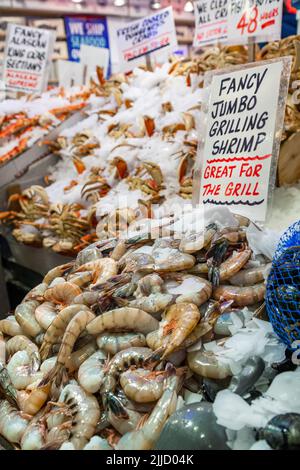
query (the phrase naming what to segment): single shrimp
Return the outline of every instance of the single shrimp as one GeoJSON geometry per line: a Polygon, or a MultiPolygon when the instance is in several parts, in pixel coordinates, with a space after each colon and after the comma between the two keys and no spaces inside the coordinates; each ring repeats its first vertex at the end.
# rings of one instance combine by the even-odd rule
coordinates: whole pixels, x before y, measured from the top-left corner
{"type": "Polygon", "coordinates": [[[23,390],[27,388],[30,384],[43,377],[43,373],[32,370],[32,360],[26,351],[22,350],[15,353],[11,358],[7,365],[7,370],[10,378],[13,385],[16,390],[23,390]]]}
{"type": "Polygon", "coordinates": [[[148,450],[153,449],[158,439],[164,425],[168,418],[175,412],[177,403],[177,388],[179,384],[180,377],[176,375],[176,371],[172,367],[168,372],[168,376],[165,380],[164,387],[164,391],[145,424],[139,429],[124,435],[115,447],[116,450],[148,450]]]}
{"type": "Polygon", "coordinates": [[[21,327],[17,321],[14,315],[11,315],[6,318],[2,320],[0,320],[0,332],[6,335],[11,337],[19,335],[23,335],[24,333],[21,327]]]}
{"type": "Polygon", "coordinates": [[[55,304],[66,306],[66,305],[70,305],[75,297],[81,294],[81,289],[76,285],[69,282],[64,282],[66,283],[61,283],[47,289],[44,295],[44,299],[55,304]]]}
{"type": "Polygon", "coordinates": [[[148,296],[138,298],[130,301],[128,305],[134,308],[140,309],[148,313],[153,315],[163,311],[173,302],[173,295],[160,293],[155,293],[148,296]]]}
{"type": "Polygon", "coordinates": [[[193,303],[199,307],[207,301],[211,297],[212,291],[212,286],[210,282],[204,279],[188,274],[176,273],[172,274],[172,273],[166,276],[167,281],[165,286],[167,291],[172,295],[176,296],[176,303],[193,303]]]}
{"type": "Polygon", "coordinates": [[[13,443],[20,444],[22,438],[28,426],[28,421],[21,416],[20,412],[7,401],[5,400],[0,400],[0,433],[4,438],[13,443]]]}
{"type": "Polygon", "coordinates": [[[80,304],[85,305],[88,307],[90,307],[96,304],[98,300],[99,296],[99,292],[95,291],[85,291],[78,296],[73,299],[72,304],[80,304]]]}
{"type": "Polygon", "coordinates": [[[54,344],[57,344],[61,338],[68,324],[75,315],[79,312],[83,310],[89,310],[85,305],[77,304],[75,305],[71,305],[67,307],[60,311],[47,330],[45,334],[44,339],[42,345],[40,349],[40,355],[43,362],[46,358],[47,359],[54,344]]]}
{"type": "Polygon", "coordinates": [[[17,306],[15,310],[15,317],[18,323],[25,334],[30,337],[35,337],[43,331],[42,329],[36,320],[35,315],[35,310],[39,305],[39,301],[27,301],[17,306]]]}
{"type": "Polygon", "coordinates": [[[77,313],[71,320],[68,325],[65,331],[60,348],[57,358],[57,361],[55,366],[40,383],[40,387],[44,386],[55,379],[55,383],[58,387],[62,382],[64,377],[67,370],[68,361],[72,353],[73,348],[76,341],[80,335],[85,329],[88,323],[96,317],[90,310],[82,310],[77,313]]]}
{"type": "Polygon", "coordinates": [[[13,385],[6,367],[5,368],[6,360],[6,345],[2,333],[0,333],[0,391],[5,397],[12,405],[17,406],[17,391],[13,385]]]}
{"type": "Polygon", "coordinates": [[[31,360],[31,370],[34,372],[38,370],[40,365],[40,356],[38,347],[29,339],[23,335],[19,335],[11,338],[7,341],[6,346],[6,351],[8,356],[13,356],[16,352],[21,351],[26,351],[31,360]]]}
{"type": "Polygon", "coordinates": [[[57,315],[57,311],[56,307],[53,303],[49,302],[44,302],[36,308],[35,313],[35,317],[37,321],[43,330],[47,330],[50,325],[57,315]]]}
{"type": "Polygon", "coordinates": [[[181,252],[177,250],[168,251],[168,249],[160,249],[162,250],[155,253],[154,260],[155,260],[154,264],[150,264],[143,267],[143,272],[148,273],[155,272],[159,274],[167,273],[172,272],[183,271],[191,269],[196,263],[196,259],[192,255],[181,252]]]}
{"type": "Polygon", "coordinates": [[[91,356],[96,352],[96,344],[94,340],[84,346],[80,349],[72,353],[67,363],[67,368],[70,373],[72,373],[78,370],[83,363],[91,356]]]}
{"type": "Polygon", "coordinates": [[[115,404],[114,408],[116,413],[121,416],[124,412],[124,408],[119,401],[119,407],[118,405],[118,401],[114,396],[114,392],[121,373],[129,368],[134,365],[137,366],[142,366],[151,353],[151,350],[147,348],[142,348],[136,347],[134,348],[130,348],[126,350],[121,351],[114,356],[107,366],[104,380],[100,390],[101,392],[104,404],[106,407],[112,400],[115,404]]]}
{"type": "Polygon", "coordinates": [[[43,296],[48,287],[47,284],[43,283],[41,283],[29,291],[24,298],[22,302],[23,303],[30,300],[35,300],[39,301],[43,296]]]}
{"type": "Polygon", "coordinates": [[[183,252],[188,254],[192,254],[197,252],[208,246],[212,240],[218,229],[217,225],[213,223],[207,226],[204,231],[199,233],[195,232],[189,233],[183,237],[178,248],[183,252]]]}
{"type": "Polygon", "coordinates": [[[76,270],[76,272],[91,271],[93,272],[93,277],[94,279],[93,284],[95,285],[99,285],[105,282],[109,279],[117,275],[118,271],[118,267],[117,263],[113,259],[109,258],[98,259],[98,260],[87,263],[76,270]]]}
{"type": "Polygon", "coordinates": [[[71,282],[71,283],[76,285],[81,288],[85,287],[87,284],[91,283],[94,277],[92,271],[83,271],[85,272],[75,273],[69,274],[67,278],[67,282],[71,282]]]}
{"type": "Polygon", "coordinates": [[[132,331],[146,334],[159,328],[159,322],[150,315],[142,310],[133,308],[126,307],[107,312],[91,321],[87,326],[87,332],[94,335],[98,335],[103,332],[108,331],[112,332],[125,331],[132,331]]]}
{"type": "Polygon", "coordinates": [[[94,396],[87,394],[79,385],[68,384],[62,391],[59,398],[59,403],[65,403],[72,411],[72,424],[69,442],[74,445],[75,449],[80,450],[88,443],[91,437],[95,434],[95,430],[100,417],[100,409],[97,400],[94,396]]]}
{"type": "Polygon", "coordinates": [[[256,304],[262,301],[265,297],[266,287],[264,283],[263,283],[252,286],[246,287],[240,287],[228,285],[222,285],[214,289],[213,294],[213,298],[217,300],[230,300],[234,301],[233,306],[239,307],[243,307],[256,304]]]}
{"type": "Polygon", "coordinates": [[[166,375],[164,371],[158,371],[150,372],[144,369],[138,369],[134,370],[129,370],[123,373],[120,378],[120,383],[124,392],[128,398],[136,402],[141,403],[147,403],[151,402],[156,401],[162,396],[163,392],[163,385],[166,375]]]}
{"type": "Polygon", "coordinates": [[[229,279],[230,284],[237,286],[252,286],[259,283],[263,282],[265,273],[266,273],[271,265],[272,264],[268,264],[266,265],[265,265],[253,268],[245,269],[241,270],[240,272],[233,276],[229,279]]]}
{"type": "Polygon", "coordinates": [[[187,357],[188,361],[189,368],[195,373],[200,376],[213,379],[224,379],[232,375],[231,369],[227,363],[222,363],[214,353],[210,351],[206,351],[202,349],[200,351],[190,352],[187,357]]]}
{"type": "Polygon", "coordinates": [[[48,384],[41,386],[39,385],[40,377],[38,380],[28,386],[26,390],[21,390],[23,391],[18,392],[18,401],[20,410],[29,415],[34,416],[39,412],[46,402],[48,398],[51,386],[52,385],[48,384]]]}
{"type": "Polygon", "coordinates": [[[32,420],[29,424],[22,437],[21,442],[21,450],[40,450],[43,446],[45,442],[47,430],[46,432],[46,426],[44,421],[39,414],[34,418],[32,420]]]}
{"type": "Polygon", "coordinates": [[[159,335],[164,338],[162,345],[159,349],[154,351],[149,360],[164,360],[167,356],[180,347],[183,342],[195,328],[200,319],[200,313],[196,305],[191,303],[180,303],[170,306],[160,324],[159,329],[159,335]]]}
{"type": "Polygon", "coordinates": [[[134,347],[142,347],[146,345],[146,339],[144,335],[140,333],[127,333],[103,333],[97,337],[96,341],[99,349],[104,351],[109,354],[114,355],[123,350],[134,347]]]}
{"type": "Polygon", "coordinates": [[[249,260],[251,256],[252,251],[248,249],[240,252],[236,252],[231,255],[219,268],[219,281],[223,282],[229,279],[240,271],[243,267],[249,260]]]}
{"type": "Polygon", "coordinates": [[[136,293],[135,292],[136,297],[141,297],[148,296],[152,294],[157,294],[162,292],[163,290],[164,285],[164,281],[158,274],[154,273],[150,274],[143,277],[138,282],[136,293]]]}
{"type": "Polygon", "coordinates": [[[45,445],[40,449],[43,450],[56,450],[60,448],[63,443],[69,440],[72,426],[72,420],[66,422],[54,427],[50,429],[46,436],[46,440],[45,445]]]}
{"type": "Polygon", "coordinates": [[[123,435],[129,432],[133,431],[137,428],[139,423],[141,422],[142,416],[141,414],[135,411],[126,409],[127,417],[125,418],[117,416],[113,411],[109,410],[108,413],[108,418],[109,422],[119,434],[123,435]]]}
{"type": "Polygon", "coordinates": [[[105,376],[104,367],[107,361],[107,354],[102,351],[97,351],[86,360],[80,367],[78,371],[78,381],[81,386],[86,392],[91,393],[95,393],[99,391],[105,376]]]}
{"type": "Polygon", "coordinates": [[[90,246],[81,251],[78,255],[75,261],[74,267],[75,269],[89,262],[95,261],[96,260],[102,258],[102,254],[100,250],[95,246],[90,246]]]}
{"type": "Polygon", "coordinates": [[[46,276],[44,277],[43,282],[44,283],[48,285],[50,285],[55,278],[61,277],[72,268],[74,263],[72,262],[65,264],[54,268],[48,272],[46,276]]]}

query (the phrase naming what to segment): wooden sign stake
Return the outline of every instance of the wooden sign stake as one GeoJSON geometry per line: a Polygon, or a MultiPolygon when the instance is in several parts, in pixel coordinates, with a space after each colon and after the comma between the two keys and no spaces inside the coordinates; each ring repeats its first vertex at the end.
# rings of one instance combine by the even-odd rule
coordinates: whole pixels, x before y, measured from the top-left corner
{"type": "Polygon", "coordinates": [[[153,69],[151,61],[151,54],[147,54],[146,57],[146,63],[147,69],[149,72],[153,72],[153,69]]]}
{"type": "Polygon", "coordinates": [[[255,38],[253,37],[249,37],[248,40],[248,63],[255,62],[255,55],[256,50],[255,43],[255,38]]]}

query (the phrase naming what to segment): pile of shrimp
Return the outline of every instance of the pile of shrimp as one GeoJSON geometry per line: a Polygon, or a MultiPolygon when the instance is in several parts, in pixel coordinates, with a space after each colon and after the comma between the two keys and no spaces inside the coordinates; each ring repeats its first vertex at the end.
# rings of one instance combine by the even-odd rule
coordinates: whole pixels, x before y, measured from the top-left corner
{"type": "Polygon", "coordinates": [[[153,449],[168,418],[183,405],[187,390],[199,389],[204,378],[215,380],[229,378],[234,375],[228,364],[220,361],[213,351],[206,352],[204,345],[216,339],[219,346],[224,345],[230,336],[223,322],[246,307],[260,313],[265,293],[265,274],[270,260],[262,256],[254,256],[247,239],[247,219],[235,216],[235,227],[226,227],[213,223],[197,233],[187,234],[178,239],[176,234],[164,237],[146,232],[135,237],[100,241],[80,252],[75,261],[52,269],[45,277],[42,283],[29,292],[13,314],[0,321],[0,434],[10,447],[27,450],[49,449],[140,450],[153,449]]]}

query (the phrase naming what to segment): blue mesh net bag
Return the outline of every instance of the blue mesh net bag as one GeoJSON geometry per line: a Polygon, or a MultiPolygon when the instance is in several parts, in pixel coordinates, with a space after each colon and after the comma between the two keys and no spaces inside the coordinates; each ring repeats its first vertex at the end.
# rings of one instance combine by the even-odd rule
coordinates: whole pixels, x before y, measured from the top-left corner
{"type": "Polygon", "coordinates": [[[267,282],[266,305],[268,315],[276,333],[289,349],[294,349],[293,343],[300,340],[300,220],[287,230],[281,239],[273,261],[272,268],[267,282]]]}

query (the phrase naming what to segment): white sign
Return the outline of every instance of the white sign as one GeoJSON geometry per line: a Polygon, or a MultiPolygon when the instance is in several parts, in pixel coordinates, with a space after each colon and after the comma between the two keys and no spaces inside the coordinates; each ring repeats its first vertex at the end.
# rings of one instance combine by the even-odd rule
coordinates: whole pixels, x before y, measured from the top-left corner
{"type": "Polygon", "coordinates": [[[145,56],[150,55],[164,51],[169,53],[177,47],[177,42],[175,26],[172,7],[168,7],[148,17],[132,22],[127,25],[116,30],[117,43],[120,57],[120,63],[121,67],[124,72],[129,71],[138,66],[145,63],[145,56]]]}
{"type": "Polygon", "coordinates": [[[62,60],[57,60],[57,71],[59,86],[66,88],[74,86],[79,86],[83,85],[84,66],[80,63],[72,61],[62,60]]]}
{"type": "Polygon", "coordinates": [[[199,47],[218,42],[220,43],[228,41],[228,0],[201,0],[194,3],[195,21],[195,28],[194,47],[199,47]]]}
{"type": "Polygon", "coordinates": [[[228,27],[228,33],[230,41],[241,44],[248,42],[248,38],[254,37],[256,42],[265,41],[277,40],[281,38],[281,28],[282,18],[283,0],[230,0],[228,27]]]}
{"type": "Polygon", "coordinates": [[[49,66],[54,43],[54,33],[51,31],[19,25],[9,24],[7,31],[4,62],[3,69],[3,79],[6,85],[6,90],[28,93],[38,93],[46,90],[49,72],[49,66]]]}
{"type": "MultiPolygon", "coordinates": [[[[200,202],[207,206],[227,206],[234,212],[239,213],[257,221],[265,221],[268,207],[268,195],[271,165],[276,165],[277,156],[273,150],[275,134],[276,118],[278,129],[282,129],[283,117],[279,112],[279,93],[283,68],[283,60],[253,67],[249,67],[228,73],[223,73],[213,76],[208,107],[207,126],[201,165],[200,202]]],[[[281,100],[285,106],[286,94],[281,100]]]]}
{"type": "Polygon", "coordinates": [[[104,77],[107,77],[109,65],[109,58],[110,56],[109,49],[96,47],[95,46],[81,45],[80,52],[80,63],[85,67],[86,65],[85,83],[88,85],[90,78],[95,78],[96,74],[96,66],[103,68],[104,73],[104,77]]]}

